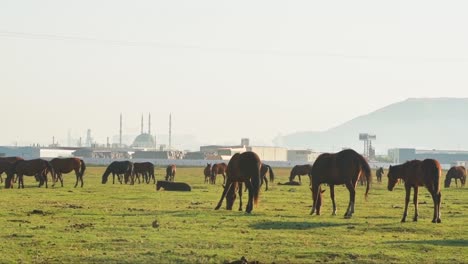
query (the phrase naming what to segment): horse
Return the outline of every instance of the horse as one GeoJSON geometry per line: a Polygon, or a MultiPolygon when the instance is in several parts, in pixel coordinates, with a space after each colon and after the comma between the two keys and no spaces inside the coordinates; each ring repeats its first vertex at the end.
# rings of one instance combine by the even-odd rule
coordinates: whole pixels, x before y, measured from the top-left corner
{"type": "Polygon", "coordinates": [[[206,167],[204,169],[204,173],[205,179],[204,181],[205,185],[206,183],[210,183],[211,177],[211,172],[212,168],[210,167],[213,166],[209,163],[207,163],[206,167]]]}
{"type": "Polygon", "coordinates": [[[293,167],[290,173],[289,181],[292,182],[297,175],[299,178],[299,182],[301,182],[301,176],[305,175],[309,175],[312,167],[310,164],[307,164],[303,165],[297,165],[293,167]]]}
{"type": "Polygon", "coordinates": [[[227,167],[226,163],[222,162],[224,163],[217,163],[212,166],[211,173],[211,184],[215,184],[216,182],[216,178],[218,174],[222,174],[223,176],[223,184],[225,184],[226,180],[226,174],[227,167]]]}
{"type": "Polygon", "coordinates": [[[160,190],[162,188],[166,191],[191,191],[191,187],[187,183],[181,182],[160,181],[159,181],[157,181],[156,186],[156,190],[160,190]]]}
{"type": "Polygon", "coordinates": [[[84,173],[86,166],[83,160],[78,158],[55,158],[50,161],[50,163],[54,169],[53,182],[52,186],[54,187],[57,179],[61,181],[61,185],[63,188],[63,182],[62,173],[67,174],[74,170],[76,177],[76,182],[74,187],[77,187],[79,180],[82,188],[84,184],[83,179],[84,173]]]}
{"type": "Polygon", "coordinates": [[[390,166],[387,174],[388,178],[388,190],[392,192],[399,178],[404,180],[406,193],[405,202],[405,208],[401,221],[405,223],[408,209],[408,205],[410,198],[411,188],[414,187],[414,194],[413,201],[415,208],[415,213],[413,221],[418,221],[418,190],[419,186],[426,186],[427,189],[431,194],[434,204],[434,213],[432,221],[434,223],[441,223],[440,214],[441,194],[440,189],[441,167],[438,161],[433,159],[426,159],[422,161],[418,160],[407,161],[406,163],[394,166],[390,166]]]}
{"type": "Polygon", "coordinates": [[[0,183],[4,183],[3,182],[2,174],[7,171],[6,169],[10,167],[8,164],[12,164],[18,160],[23,160],[23,158],[19,157],[0,157],[0,161],[2,164],[0,167],[0,183]]]}
{"type": "MultiPolygon", "coordinates": [[[[226,183],[220,200],[215,208],[216,211],[221,207],[223,200],[234,184],[234,182],[245,183],[246,187],[249,192],[249,197],[246,209],[246,213],[251,213],[254,204],[257,205],[258,203],[259,194],[261,182],[261,178],[260,171],[261,163],[260,159],[256,153],[249,151],[240,154],[236,153],[230,160],[227,168],[226,179],[226,183]]],[[[242,200],[240,196],[240,204],[241,202],[240,210],[242,210],[242,200]]]]}
{"type": "Polygon", "coordinates": [[[450,168],[446,175],[444,186],[445,188],[449,188],[451,183],[451,181],[454,177],[456,185],[458,188],[458,185],[457,180],[460,179],[462,188],[464,185],[465,187],[466,178],[467,174],[466,170],[464,166],[455,166],[450,168]]]}
{"type": "Polygon", "coordinates": [[[168,165],[166,169],[166,175],[165,179],[166,181],[170,181],[173,182],[175,178],[176,172],[176,165],[174,164],[170,164],[172,165],[168,165]]]}
{"type": "Polygon", "coordinates": [[[384,173],[384,170],[381,166],[376,172],[377,182],[380,183],[382,182],[382,177],[384,173]]]}
{"type": "Polygon", "coordinates": [[[5,181],[5,188],[13,188],[13,178],[16,173],[18,180],[18,188],[24,188],[24,182],[23,177],[24,175],[29,176],[35,176],[40,182],[38,187],[40,187],[45,183],[46,188],[48,188],[47,174],[51,174],[52,178],[54,174],[54,170],[52,166],[48,161],[41,159],[35,159],[31,160],[18,160],[11,166],[7,172],[7,177],[5,181]]]}
{"type": "Polygon", "coordinates": [[[133,175],[137,177],[135,178],[138,179],[138,183],[140,183],[140,178],[139,176],[141,173],[142,177],[142,181],[147,183],[148,185],[150,182],[152,178],[154,184],[155,182],[156,184],[154,172],[154,167],[153,163],[149,162],[143,162],[139,163],[135,162],[136,163],[133,163],[134,168],[133,169],[133,175]]]}
{"type": "Polygon", "coordinates": [[[334,154],[326,153],[321,154],[316,160],[313,165],[309,175],[311,179],[312,185],[311,187],[313,203],[311,214],[315,213],[320,216],[320,208],[322,204],[322,193],[321,184],[325,183],[329,185],[333,209],[332,215],[336,215],[337,210],[336,207],[334,191],[334,186],[337,185],[345,184],[350,194],[349,204],[344,217],[350,219],[354,213],[355,197],[355,191],[357,182],[362,173],[366,177],[367,185],[365,194],[366,200],[370,188],[371,174],[371,170],[366,160],[358,153],[351,149],[346,149],[334,154]]]}
{"type": "Polygon", "coordinates": [[[112,172],[113,180],[113,184],[115,184],[115,175],[117,175],[118,181],[122,184],[121,174],[122,176],[123,174],[125,181],[126,184],[129,178],[130,180],[133,173],[133,163],[129,161],[114,161],[107,167],[102,177],[102,184],[103,184],[107,183],[108,177],[112,172]]]}
{"type": "Polygon", "coordinates": [[[274,181],[274,173],[272,169],[269,165],[262,163],[260,170],[260,174],[261,174],[262,181],[264,181],[266,185],[265,187],[265,191],[269,190],[268,189],[268,180],[266,176],[267,172],[269,172],[269,178],[271,183],[275,182],[274,181]]]}

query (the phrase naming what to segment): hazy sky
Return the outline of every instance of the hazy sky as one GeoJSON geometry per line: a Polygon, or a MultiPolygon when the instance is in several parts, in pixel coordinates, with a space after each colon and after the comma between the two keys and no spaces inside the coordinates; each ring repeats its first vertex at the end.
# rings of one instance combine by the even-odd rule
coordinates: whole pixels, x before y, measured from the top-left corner
{"type": "Polygon", "coordinates": [[[53,135],[64,143],[70,130],[73,137],[83,136],[90,127],[97,142],[105,143],[105,139],[118,134],[119,112],[124,114],[124,134],[139,133],[141,114],[151,112],[154,130],[159,134],[167,134],[169,113],[173,112],[173,133],[178,134],[194,134],[202,144],[238,142],[241,137],[250,137],[253,143],[269,145],[276,135],[308,130],[324,130],[361,115],[409,97],[468,97],[468,1],[376,1],[271,1],[175,1],[95,1],[42,1],[0,0],[0,61],[1,121],[0,144],[50,143],[53,135]]]}

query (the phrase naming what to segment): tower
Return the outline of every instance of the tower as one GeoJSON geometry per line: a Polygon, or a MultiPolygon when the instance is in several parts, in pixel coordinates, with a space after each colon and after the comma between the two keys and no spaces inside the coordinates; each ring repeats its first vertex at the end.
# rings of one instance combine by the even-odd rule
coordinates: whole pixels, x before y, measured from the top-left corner
{"type": "Polygon", "coordinates": [[[148,134],[152,135],[151,134],[151,115],[149,112],[148,123],[148,134]]]}
{"type": "Polygon", "coordinates": [[[122,113],[120,113],[120,125],[119,140],[119,148],[123,147],[122,146],[122,113]]]}
{"type": "Polygon", "coordinates": [[[141,133],[139,134],[143,134],[144,133],[143,128],[143,113],[141,116],[141,133]]]}
{"type": "Polygon", "coordinates": [[[169,147],[168,147],[170,151],[172,149],[171,144],[172,128],[171,114],[170,112],[169,119],[169,147]]]}

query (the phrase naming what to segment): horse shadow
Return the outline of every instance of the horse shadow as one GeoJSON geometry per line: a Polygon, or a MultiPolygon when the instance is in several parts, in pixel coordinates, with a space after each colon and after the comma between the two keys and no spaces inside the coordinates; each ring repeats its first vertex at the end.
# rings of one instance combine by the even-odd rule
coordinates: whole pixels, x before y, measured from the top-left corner
{"type": "Polygon", "coordinates": [[[393,241],[383,242],[386,244],[427,244],[437,246],[443,246],[464,247],[468,247],[468,240],[462,239],[449,239],[447,240],[423,240],[403,241],[393,241]]]}
{"type": "Polygon", "coordinates": [[[268,221],[266,222],[261,222],[255,223],[250,225],[250,229],[251,228],[259,230],[303,230],[319,228],[331,227],[346,226],[350,223],[340,223],[318,222],[303,222],[293,221],[289,222],[285,221],[268,221]]]}

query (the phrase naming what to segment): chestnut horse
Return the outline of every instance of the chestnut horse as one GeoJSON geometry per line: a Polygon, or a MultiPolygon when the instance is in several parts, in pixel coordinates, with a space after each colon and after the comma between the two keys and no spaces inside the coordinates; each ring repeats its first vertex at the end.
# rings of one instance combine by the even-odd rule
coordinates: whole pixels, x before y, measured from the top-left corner
{"type": "Polygon", "coordinates": [[[76,177],[76,182],[74,187],[77,187],[79,180],[81,183],[81,187],[83,187],[83,177],[86,166],[83,160],[78,158],[53,158],[50,162],[54,170],[53,181],[52,186],[55,186],[57,179],[61,181],[61,185],[63,188],[63,179],[62,174],[67,174],[74,170],[76,177]]]}
{"type": "Polygon", "coordinates": [[[212,165],[209,163],[207,163],[206,167],[204,169],[204,174],[205,178],[204,183],[210,183],[211,177],[211,173],[212,167],[211,169],[212,165]]]}
{"type": "Polygon", "coordinates": [[[176,173],[176,165],[174,164],[170,164],[172,165],[168,165],[166,169],[166,175],[165,180],[167,181],[174,182],[175,177],[176,173]]]}
{"type": "Polygon", "coordinates": [[[377,182],[380,183],[382,182],[382,177],[384,173],[384,170],[381,166],[380,168],[376,170],[376,172],[377,182]]]}
{"type": "Polygon", "coordinates": [[[455,181],[457,188],[458,186],[457,180],[460,179],[462,188],[464,185],[465,187],[466,178],[467,174],[466,170],[464,166],[453,166],[455,167],[451,167],[447,173],[446,176],[444,184],[445,188],[446,188],[450,187],[451,181],[454,177],[455,181]]]}
{"type": "Polygon", "coordinates": [[[46,188],[48,187],[47,180],[47,174],[50,173],[52,178],[54,174],[53,166],[52,168],[51,164],[47,161],[42,159],[35,159],[31,160],[19,160],[14,163],[10,168],[7,173],[7,177],[5,181],[5,188],[12,188],[14,175],[16,174],[18,179],[18,188],[24,188],[24,182],[23,177],[24,175],[29,176],[34,176],[39,179],[40,182],[38,187],[40,187],[45,183],[46,188]]]}
{"type": "Polygon", "coordinates": [[[140,173],[142,176],[142,181],[147,183],[148,185],[150,182],[152,178],[154,184],[155,182],[156,184],[154,172],[154,167],[153,163],[149,162],[143,162],[139,163],[135,162],[136,163],[133,163],[134,168],[133,169],[133,175],[135,176],[138,181],[139,184],[140,182],[140,173]]]}
{"type": "Polygon", "coordinates": [[[262,163],[260,170],[260,171],[262,182],[264,181],[266,185],[265,188],[266,192],[268,189],[268,180],[266,176],[267,172],[269,172],[269,178],[271,183],[275,182],[274,181],[274,173],[272,169],[269,165],[262,163]]]}
{"type": "Polygon", "coordinates": [[[350,194],[350,198],[348,207],[344,216],[346,218],[351,218],[354,212],[355,198],[355,191],[357,182],[362,173],[365,177],[367,182],[365,197],[367,197],[369,190],[369,186],[371,179],[371,170],[366,160],[358,153],[351,149],[346,149],[334,154],[325,153],[320,155],[313,164],[310,175],[312,184],[311,189],[312,193],[313,203],[311,214],[315,213],[320,216],[320,208],[322,204],[322,193],[321,184],[326,182],[330,187],[330,192],[333,208],[333,216],[337,212],[334,193],[334,186],[337,185],[345,184],[350,194]]]}
{"type": "MultiPolygon", "coordinates": [[[[261,178],[260,171],[261,163],[260,159],[256,153],[248,151],[241,154],[237,153],[232,157],[228,164],[226,182],[222,195],[220,200],[215,208],[216,211],[221,207],[223,200],[231,188],[235,188],[235,182],[241,183],[245,183],[246,187],[249,192],[249,197],[246,209],[246,212],[250,214],[253,209],[253,205],[258,203],[259,194],[261,182],[261,178]]],[[[240,210],[242,210],[242,201],[240,196],[240,206],[240,210]]]]}
{"type": "Polygon", "coordinates": [[[225,184],[226,180],[226,176],[227,164],[223,162],[224,163],[217,163],[212,166],[211,171],[211,184],[215,184],[216,182],[216,178],[218,174],[222,174],[223,178],[223,185],[225,184]]]}
{"type": "Polygon", "coordinates": [[[290,173],[289,181],[292,182],[297,175],[299,178],[299,182],[301,182],[301,176],[306,175],[310,175],[310,172],[312,167],[310,164],[307,164],[303,165],[297,165],[293,167],[290,173]]]}
{"type": "Polygon", "coordinates": [[[418,160],[407,161],[406,163],[394,166],[390,166],[387,174],[388,178],[388,190],[392,192],[399,178],[404,180],[406,193],[405,202],[405,208],[401,222],[405,222],[407,214],[409,201],[410,199],[411,188],[414,188],[414,194],[413,201],[415,208],[415,213],[413,221],[418,221],[418,190],[419,186],[425,186],[431,194],[434,204],[434,213],[432,221],[434,223],[441,223],[440,214],[441,195],[440,188],[441,168],[439,162],[433,159],[426,159],[422,161],[418,160]]]}
{"type": "Polygon", "coordinates": [[[10,168],[9,164],[12,164],[18,160],[23,160],[23,158],[19,157],[0,157],[0,163],[3,165],[0,165],[0,183],[4,183],[3,182],[2,174],[7,172],[7,168],[10,168]]]}
{"type": "Polygon", "coordinates": [[[123,175],[125,180],[125,184],[132,176],[133,172],[133,163],[129,161],[114,161],[107,167],[102,177],[102,184],[103,184],[107,183],[108,177],[112,172],[113,180],[113,184],[115,184],[115,176],[117,175],[118,180],[122,185],[122,180],[121,175],[123,175]]]}

